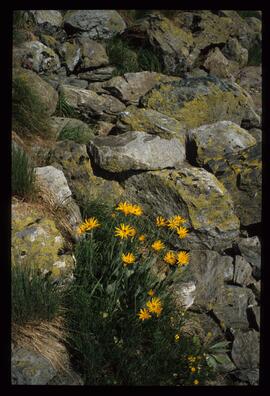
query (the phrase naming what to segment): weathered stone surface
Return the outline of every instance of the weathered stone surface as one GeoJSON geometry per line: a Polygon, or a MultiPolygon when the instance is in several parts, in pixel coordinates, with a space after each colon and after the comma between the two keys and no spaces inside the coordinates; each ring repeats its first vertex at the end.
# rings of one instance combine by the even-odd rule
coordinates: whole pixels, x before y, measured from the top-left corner
{"type": "Polygon", "coordinates": [[[227,78],[231,76],[233,72],[234,71],[238,69],[238,67],[237,63],[233,63],[228,60],[222,53],[218,47],[213,48],[215,49],[210,50],[203,65],[205,69],[209,72],[209,74],[213,75],[219,78],[227,78]]]}
{"type": "MultiPolygon", "coordinates": [[[[248,131],[249,133],[250,134],[256,139],[257,143],[257,144],[262,142],[262,130],[257,128],[253,128],[248,131]]],[[[260,146],[260,150],[261,152],[261,148],[260,146]]]]}
{"type": "Polygon", "coordinates": [[[255,237],[247,238],[241,238],[238,243],[238,247],[240,251],[242,256],[246,259],[246,261],[252,265],[253,269],[253,275],[257,278],[255,279],[260,279],[261,271],[261,245],[258,237],[254,236],[255,237]]]}
{"type": "Polygon", "coordinates": [[[187,157],[195,160],[198,165],[205,167],[214,174],[223,184],[230,193],[234,202],[236,212],[243,225],[253,224],[261,221],[261,143],[256,143],[256,139],[246,131],[230,121],[221,121],[210,125],[205,125],[189,131],[189,140],[190,144],[187,153],[187,157]]]}
{"type": "Polygon", "coordinates": [[[247,315],[247,309],[253,305],[256,305],[255,298],[251,290],[247,288],[229,285],[226,285],[219,291],[218,300],[213,306],[213,312],[220,322],[221,327],[225,330],[226,328],[232,331],[239,329],[249,329],[249,323],[247,315]]]}
{"type": "Polygon", "coordinates": [[[256,112],[261,116],[262,108],[262,66],[247,66],[241,70],[236,76],[236,82],[244,89],[249,93],[252,98],[255,108],[256,112]]]}
{"type": "Polygon", "coordinates": [[[125,37],[140,39],[142,43],[148,41],[155,51],[158,51],[161,55],[162,60],[165,68],[165,72],[169,74],[178,75],[181,71],[185,70],[192,65],[193,60],[190,56],[191,49],[194,41],[191,32],[187,32],[174,25],[169,19],[159,15],[150,15],[134,24],[131,27],[127,28],[123,35],[125,37]]]}
{"type": "Polygon", "coordinates": [[[106,66],[109,64],[109,59],[106,53],[106,51],[103,45],[89,38],[85,37],[79,37],[77,40],[81,48],[82,62],[80,66],[81,69],[93,68],[97,67],[106,66]]]}
{"type": "Polygon", "coordinates": [[[170,82],[154,88],[141,99],[141,104],[145,107],[156,110],[180,121],[185,129],[195,128],[207,124],[222,120],[229,120],[240,125],[242,121],[249,121],[250,128],[259,126],[260,122],[260,118],[254,111],[251,97],[243,90],[237,84],[222,80],[212,76],[207,77],[195,78],[187,78],[177,82],[170,82]]]}
{"type": "Polygon", "coordinates": [[[103,121],[99,121],[95,126],[95,134],[99,136],[108,136],[112,129],[112,128],[116,125],[111,123],[103,121]]]}
{"type": "Polygon", "coordinates": [[[120,33],[126,28],[126,24],[119,14],[114,10],[74,10],[76,11],[71,11],[66,14],[64,20],[65,28],[70,30],[79,31],[87,31],[89,38],[100,39],[105,39],[109,38],[118,33],[120,33]]]}
{"type": "Polygon", "coordinates": [[[117,136],[97,137],[92,140],[88,146],[89,152],[95,163],[101,168],[107,171],[117,173],[132,170],[151,170],[162,169],[170,167],[179,167],[183,162],[185,158],[185,146],[175,139],[167,140],[163,139],[158,136],[151,135],[144,132],[132,131],[117,136]]]}
{"type": "Polygon", "coordinates": [[[204,166],[208,165],[212,170],[214,161],[224,161],[225,158],[232,158],[241,152],[255,145],[256,141],[249,133],[238,125],[230,121],[219,121],[215,123],[201,126],[201,127],[190,130],[188,136],[193,148],[193,154],[196,154],[196,161],[200,166],[204,166]]]}
{"type": "Polygon", "coordinates": [[[222,51],[226,57],[227,58],[238,63],[240,67],[245,67],[248,61],[248,50],[240,45],[239,41],[235,38],[234,37],[230,37],[226,43],[226,44],[222,50],[222,51]]]}
{"type": "Polygon", "coordinates": [[[51,128],[56,139],[60,140],[69,139],[73,140],[71,136],[74,136],[74,140],[80,143],[88,143],[91,138],[94,137],[94,133],[93,129],[88,125],[82,121],[74,118],[62,117],[51,117],[50,122],[51,128]]]}
{"type": "Polygon", "coordinates": [[[66,140],[57,142],[51,152],[49,160],[51,164],[57,163],[60,164],[67,179],[70,188],[77,202],[81,203],[97,199],[111,204],[115,204],[119,201],[123,192],[122,188],[117,181],[106,180],[101,177],[95,176],[92,169],[85,145],[66,140]]]}
{"type": "Polygon", "coordinates": [[[63,19],[61,14],[59,11],[55,10],[33,10],[29,11],[34,15],[35,22],[39,25],[48,24],[54,27],[60,27],[62,24],[63,19]]]}
{"type": "Polygon", "coordinates": [[[38,73],[46,73],[56,71],[60,68],[60,61],[58,55],[50,48],[38,41],[30,41],[22,44],[21,47],[24,51],[24,54],[22,62],[22,66],[26,66],[31,69],[38,73]]]}
{"type": "Polygon", "coordinates": [[[190,262],[184,272],[176,271],[173,280],[172,290],[176,290],[176,293],[182,290],[182,285],[189,281],[195,285],[193,292],[193,300],[191,306],[197,310],[212,310],[213,304],[217,301],[220,291],[224,284],[224,278],[225,266],[232,264],[233,260],[230,256],[222,256],[215,251],[207,250],[192,250],[190,254],[190,262]]]}
{"type": "Polygon", "coordinates": [[[144,95],[158,83],[168,80],[168,76],[165,76],[159,73],[146,71],[141,72],[131,73],[127,73],[122,76],[118,76],[113,78],[104,85],[104,88],[110,92],[126,104],[133,104],[138,105],[140,97],[144,95]]]}
{"type": "Polygon", "coordinates": [[[242,370],[236,370],[233,372],[233,376],[237,378],[238,380],[243,381],[241,384],[242,385],[259,385],[259,376],[260,372],[259,369],[244,369],[242,370]]]}
{"type": "Polygon", "coordinates": [[[252,306],[250,309],[252,317],[253,322],[253,326],[252,327],[259,331],[260,329],[260,306],[252,306]]]}
{"type": "Polygon", "coordinates": [[[182,125],[178,121],[173,118],[167,116],[155,110],[140,108],[133,106],[128,106],[125,111],[119,114],[118,120],[116,125],[122,132],[133,131],[143,131],[149,134],[157,135],[165,139],[177,138],[185,145],[186,136],[185,131],[182,130],[182,125]]]}
{"type": "Polygon", "coordinates": [[[82,89],[67,85],[62,85],[60,89],[62,93],[63,93],[68,104],[73,107],[79,112],[87,119],[91,119],[91,117],[97,117],[105,121],[110,121],[114,119],[119,112],[124,111],[125,105],[116,98],[109,95],[99,95],[91,90],[82,89]]]}
{"type": "Polygon", "coordinates": [[[78,74],[78,75],[80,79],[84,79],[91,82],[102,82],[110,79],[112,76],[115,69],[115,67],[110,66],[106,66],[108,67],[105,67],[94,69],[90,71],[86,71],[78,74]]]}
{"type": "Polygon", "coordinates": [[[45,112],[49,115],[51,115],[55,112],[58,100],[58,94],[54,88],[41,78],[35,73],[29,70],[19,69],[21,70],[16,70],[16,76],[23,79],[33,90],[39,98],[42,103],[43,103],[45,112]]]}
{"type": "Polygon", "coordinates": [[[40,354],[34,351],[29,350],[22,348],[16,348],[12,354],[11,363],[11,367],[12,385],[45,385],[56,375],[56,371],[48,359],[47,359],[40,354]]]}
{"type": "Polygon", "coordinates": [[[54,221],[41,211],[41,209],[29,204],[21,202],[15,202],[12,206],[12,239],[11,243],[13,256],[16,263],[28,263],[34,265],[45,273],[50,271],[53,277],[66,279],[71,277],[74,266],[74,261],[70,255],[59,255],[59,253],[64,247],[64,239],[58,230],[54,221]]]}
{"type": "Polygon", "coordinates": [[[233,343],[232,352],[232,358],[238,369],[255,369],[259,367],[259,347],[260,337],[259,333],[254,330],[251,330],[246,332],[237,331],[234,335],[235,338],[233,343]]]}
{"type": "Polygon", "coordinates": [[[60,51],[60,53],[62,57],[62,63],[66,65],[67,69],[71,72],[73,72],[81,57],[81,51],[80,47],[73,42],[69,42],[67,41],[61,46],[60,51]]]}
{"type": "Polygon", "coordinates": [[[239,234],[239,220],[235,215],[232,201],[230,196],[227,191],[223,186],[212,174],[201,168],[192,167],[187,165],[176,171],[168,170],[149,172],[132,176],[125,181],[126,196],[143,205],[146,212],[152,217],[162,215],[168,218],[178,213],[188,220],[190,232],[189,237],[181,240],[181,244],[177,237],[174,242],[178,245],[178,242],[182,248],[191,248],[200,250],[203,248],[213,249],[212,248],[218,249],[224,246],[230,247],[231,243],[239,234]]]}
{"type": "Polygon", "coordinates": [[[44,200],[49,202],[53,207],[56,206],[57,208],[62,207],[66,210],[67,214],[67,219],[74,231],[75,232],[78,226],[82,221],[80,210],[78,206],[72,197],[72,193],[69,187],[66,179],[64,174],[61,170],[57,169],[52,166],[47,166],[45,167],[39,167],[35,168],[36,183],[41,190],[42,194],[44,200]]]}
{"type": "Polygon", "coordinates": [[[241,256],[236,255],[235,260],[234,267],[234,274],[233,279],[234,283],[241,285],[247,286],[248,284],[252,283],[252,278],[251,280],[252,272],[252,268],[248,262],[241,256]]]}

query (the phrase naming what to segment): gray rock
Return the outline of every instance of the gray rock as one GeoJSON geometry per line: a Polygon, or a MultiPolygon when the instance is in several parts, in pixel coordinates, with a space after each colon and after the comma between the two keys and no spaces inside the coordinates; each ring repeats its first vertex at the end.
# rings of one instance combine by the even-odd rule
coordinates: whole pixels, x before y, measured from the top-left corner
{"type": "Polygon", "coordinates": [[[254,330],[252,330],[245,332],[237,331],[234,335],[234,340],[232,348],[232,358],[238,369],[257,369],[259,366],[259,357],[260,337],[259,333],[254,330]]]}
{"type": "Polygon", "coordinates": [[[35,22],[39,25],[48,24],[54,27],[60,27],[62,24],[63,19],[61,14],[59,11],[55,10],[33,10],[29,11],[34,15],[35,22]]]}
{"type": "Polygon", "coordinates": [[[260,117],[256,114],[252,100],[249,94],[237,84],[219,79],[213,76],[193,78],[186,78],[179,81],[169,82],[165,84],[161,84],[151,90],[141,99],[141,103],[144,107],[156,110],[178,120],[187,129],[196,128],[202,125],[213,123],[217,121],[229,120],[241,126],[242,120],[248,121],[250,128],[260,126],[260,117]]]}
{"type": "Polygon", "coordinates": [[[106,53],[106,51],[103,45],[89,38],[85,37],[79,37],[77,40],[80,46],[81,50],[82,58],[82,62],[80,66],[81,69],[94,68],[100,67],[103,66],[107,66],[109,63],[109,59],[106,53]]]}
{"type": "Polygon", "coordinates": [[[77,227],[82,221],[80,210],[78,206],[72,197],[72,193],[69,187],[66,179],[64,174],[61,170],[57,169],[52,166],[48,166],[44,167],[39,167],[35,168],[36,182],[41,190],[43,195],[43,199],[48,201],[52,205],[56,207],[60,207],[64,208],[67,212],[67,219],[74,231],[78,228],[77,227]]]}
{"type": "Polygon", "coordinates": [[[63,83],[69,85],[79,88],[86,89],[88,86],[88,81],[77,78],[77,77],[75,78],[71,76],[66,78],[63,81],[63,83]]]}
{"type": "Polygon", "coordinates": [[[229,285],[225,285],[223,289],[220,290],[218,297],[218,301],[214,304],[213,308],[213,312],[220,322],[221,327],[225,330],[226,328],[231,330],[232,332],[238,329],[249,329],[249,323],[247,315],[247,309],[251,306],[256,304],[254,296],[250,289],[236,286],[229,285]]]}
{"type": "Polygon", "coordinates": [[[248,131],[249,133],[250,134],[256,139],[257,143],[257,144],[262,142],[262,130],[257,128],[253,128],[248,131]]]}
{"type": "Polygon", "coordinates": [[[40,354],[34,351],[23,349],[25,348],[17,348],[12,352],[11,365],[12,385],[45,385],[56,375],[56,371],[48,360],[40,354]]]}
{"type": "Polygon", "coordinates": [[[235,257],[233,282],[237,284],[246,286],[252,282],[251,275],[252,277],[252,268],[248,262],[241,256],[236,255],[238,256],[235,257]]]}
{"type": "Polygon", "coordinates": [[[236,76],[236,82],[251,95],[255,108],[255,110],[260,116],[262,111],[262,66],[247,66],[241,70],[236,76]]]}
{"type": "Polygon", "coordinates": [[[109,66],[105,67],[101,67],[90,71],[86,71],[78,74],[78,76],[81,80],[82,79],[92,82],[96,82],[109,80],[112,76],[115,69],[115,67],[109,66]]]}
{"type": "Polygon", "coordinates": [[[252,265],[253,269],[253,274],[256,278],[260,278],[261,268],[261,247],[260,242],[258,237],[254,236],[255,237],[247,238],[241,238],[237,244],[242,256],[246,259],[246,261],[252,265]]]}
{"type": "Polygon", "coordinates": [[[61,85],[60,91],[65,97],[67,103],[80,113],[87,120],[93,117],[101,119],[105,121],[110,121],[114,120],[117,114],[125,109],[125,105],[116,98],[109,95],[99,95],[93,91],[82,89],[67,85],[61,85]]]}
{"type": "Polygon", "coordinates": [[[227,58],[238,63],[240,67],[245,67],[248,61],[248,50],[240,45],[239,41],[234,37],[230,37],[226,43],[225,47],[221,50],[227,58]]]}
{"type": "Polygon", "coordinates": [[[219,78],[229,78],[235,70],[238,70],[238,65],[236,62],[234,63],[228,60],[223,54],[218,47],[216,47],[209,51],[203,65],[205,69],[209,72],[209,74],[213,75],[219,78]]]}
{"type": "Polygon", "coordinates": [[[223,246],[229,247],[234,239],[239,235],[239,219],[235,216],[232,200],[226,189],[222,185],[212,174],[201,168],[192,167],[184,164],[180,170],[167,170],[147,172],[129,177],[124,183],[126,197],[132,201],[142,204],[146,213],[152,218],[162,215],[167,218],[179,213],[182,216],[187,219],[190,232],[187,238],[180,240],[172,234],[172,243],[179,247],[186,249],[219,249],[223,246]]]}
{"type": "Polygon", "coordinates": [[[88,148],[91,156],[96,164],[101,168],[110,172],[117,173],[132,170],[151,170],[162,169],[172,167],[179,167],[183,162],[185,158],[185,148],[178,140],[174,139],[168,140],[142,132],[132,131],[117,136],[97,137],[90,142],[88,148]]]}
{"type": "Polygon", "coordinates": [[[86,31],[89,37],[95,39],[107,39],[118,33],[120,33],[126,28],[126,24],[119,14],[114,10],[74,10],[76,11],[71,11],[66,14],[64,20],[65,27],[77,31],[86,31]]]}
{"type": "Polygon", "coordinates": [[[245,369],[241,370],[235,370],[233,373],[234,376],[241,381],[243,381],[248,384],[251,385],[259,385],[259,369],[245,369]]]}
{"type": "Polygon", "coordinates": [[[76,66],[79,62],[81,58],[81,51],[80,47],[73,42],[68,42],[67,40],[61,47],[59,52],[60,52],[62,59],[62,63],[66,65],[68,71],[73,72],[76,66]]]}
{"type": "Polygon", "coordinates": [[[57,54],[50,48],[38,41],[30,41],[22,44],[21,47],[24,51],[23,61],[22,62],[22,66],[28,65],[26,67],[31,69],[38,73],[45,73],[57,71],[61,67],[59,58],[57,54]]]}
{"type": "Polygon", "coordinates": [[[254,328],[259,331],[260,329],[260,306],[252,306],[250,309],[253,321],[253,328],[254,328]]]}

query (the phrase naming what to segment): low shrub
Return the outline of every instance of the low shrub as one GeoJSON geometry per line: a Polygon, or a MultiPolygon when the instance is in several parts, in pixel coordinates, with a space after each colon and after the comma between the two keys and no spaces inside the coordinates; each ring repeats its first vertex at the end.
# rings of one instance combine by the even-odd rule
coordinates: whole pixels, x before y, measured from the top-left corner
{"type": "Polygon", "coordinates": [[[204,349],[198,338],[180,332],[185,320],[185,311],[180,311],[170,293],[168,287],[176,271],[183,271],[189,260],[188,253],[184,251],[178,252],[166,252],[172,232],[177,232],[180,238],[187,237],[188,229],[182,225],[187,221],[179,216],[166,220],[159,217],[154,226],[142,212],[142,207],[121,202],[113,212],[108,206],[96,202],[85,207],[84,217],[88,217],[77,230],[81,238],[76,247],[75,254],[77,263],[74,275],[74,281],[70,287],[66,299],[68,332],[75,365],[84,378],[86,385],[193,385],[202,384],[211,374],[211,370],[207,364],[204,354],[204,349]],[[163,279],[157,276],[153,268],[158,261],[163,261],[168,267],[169,274],[163,279]]]}
{"type": "Polygon", "coordinates": [[[14,131],[21,135],[30,134],[48,135],[50,131],[46,110],[44,105],[41,101],[39,97],[29,84],[22,76],[15,74],[12,83],[12,127],[14,131]]]}
{"type": "Polygon", "coordinates": [[[68,104],[67,99],[66,101],[65,95],[61,92],[60,91],[56,110],[55,115],[61,117],[71,117],[71,118],[76,116],[76,112],[74,108],[68,104]]]}
{"type": "Polygon", "coordinates": [[[11,302],[12,306],[12,322],[21,325],[30,322],[46,320],[51,320],[57,316],[61,310],[62,293],[56,284],[54,284],[50,277],[50,274],[44,275],[39,270],[28,264],[23,264],[13,263],[11,275],[12,277],[12,298],[11,302]]]}
{"type": "Polygon", "coordinates": [[[34,183],[35,179],[33,166],[24,150],[19,147],[12,145],[12,194],[24,198],[28,198],[32,196],[35,191],[35,187],[34,183]]]}
{"type": "Polygon", "coordinates": [[[88,131],[83,127],[75,127],[65,126],[61,131],[59,135],[57,140],[63,140],[67,139],[75,141],[77,143],[81,144],[85,144],[89,143],[90,137],[90,131],[88,131]]]}

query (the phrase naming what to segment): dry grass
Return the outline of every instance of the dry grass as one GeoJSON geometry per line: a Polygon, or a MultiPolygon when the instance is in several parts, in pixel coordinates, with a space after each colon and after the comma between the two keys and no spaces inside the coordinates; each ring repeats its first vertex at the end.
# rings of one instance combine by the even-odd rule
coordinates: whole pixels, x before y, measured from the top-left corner
{"type": "Polygon", "coordinates": [[[64,328],[65,328],[64,318],[58,317],[50,321],[34,322],[22,325],[12,324],[11,338],[14,345],[24,348],[33,350],[39,353],[47,359],[51,363],[55,370],[67,372],[69,367],[69,357],[66,348],[64,344],[66,340],[64,328]]]}

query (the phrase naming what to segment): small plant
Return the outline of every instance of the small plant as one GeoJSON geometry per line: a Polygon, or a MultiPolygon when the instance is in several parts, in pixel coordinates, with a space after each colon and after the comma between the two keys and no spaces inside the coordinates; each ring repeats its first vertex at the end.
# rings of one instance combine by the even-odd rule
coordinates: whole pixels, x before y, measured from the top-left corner
{"type": "Polygon", "coordinates": [[[85,207],[84,214],[85,220],[78,228],[79,241],[76,247],[75,254],[77,263],[72,284],[66,297],[67,314],[66,318],[69,334],[69,342],[73,351],[76,367],[83,376],[86,385],[194,385],[203,384],[210,372],[203,355],[204,348],[195,340],[180,331],[186,316],[180,314],[167,288],[174,271],[183,271],[189,261],[189,253],[182,251],[172,252],[168,255],[167,249],[172,233],[177,233],[180,240],[188,235],[187,221],[178,214],[167,220],[160,216],[154,225],[144,213],[141,206],[122,201],[113,211],[106,205],[94,202],[85,207]],[[169,275],[163,280],[159,279],[151,269],[157,260],[163,260],[168,266],[169,275]],[[195,356],[196,366],[190,367],[188,356],[195,356]]]}
{"type": "Polygon", "coordinates": [[[15,75],[12,82],[12,127],[15,132],[22,135],[35,133],[41,135],[48,135],[50,132],[48,125],[47,113],[44,105],[41,101],[39,97],[36,93],[32,88],[29,82],[25,80],[23,76],[19,75],[15,75]]]}
{"type": "Polygon", "coordinates": [[[12,194],[25,198],[30,197],[34,192],[34,183],[35,179],[33,166],[32,166],[26,153],[20,148],[12,144],[12,194]]]}
{"type": "Polygon", "coordinates": [[[61,131],[58,137],[58,140],[63,140],[67,139],[75,141],[77,143],[82,144],[88,144],[91,137],[91,133],[90,129],[88,132],[84,127],[77,126],[79,127],[71,127],[67,125],[61,130],[61,131]]]}
{"type": "Polygon", "coordinates": [[[49,272],[47,275],[43,275],[41,271],[25,263],[22,264],[14,263],[12,265],[12,322],[18,324],[22,325],[29,322],[45,320],[51,320],[59,314],[62,297],[57,285],[53,284],[49,272]]]}
{"type": "Polygon", "coordinates": [[[139,66],[136,52],[132,50],[129,46],[127,42],[123,41],[120,37],[114,37],[108,41],[106,49],[110,60],[110,63],[116,66],[117,70],[115,74],[120,75],[130,72],[135,72],[139,71],[139,66]]]}
{"type": "Polygon", "coordinates": [[[149,71],[160,72],[162,71],[162,67],[158,57],[153,51],[146,48],[141,48],[138,53],[138,60],[141,70],[149,71]]]}
{"type": "Polygon", "coordinates": [[[64,94],[61,91],[59,94],[59,97],[55,115],[61,117],[74,117],[76,114],[75,109],[71,106],[68,103],[66,99],[64,94]]]}

